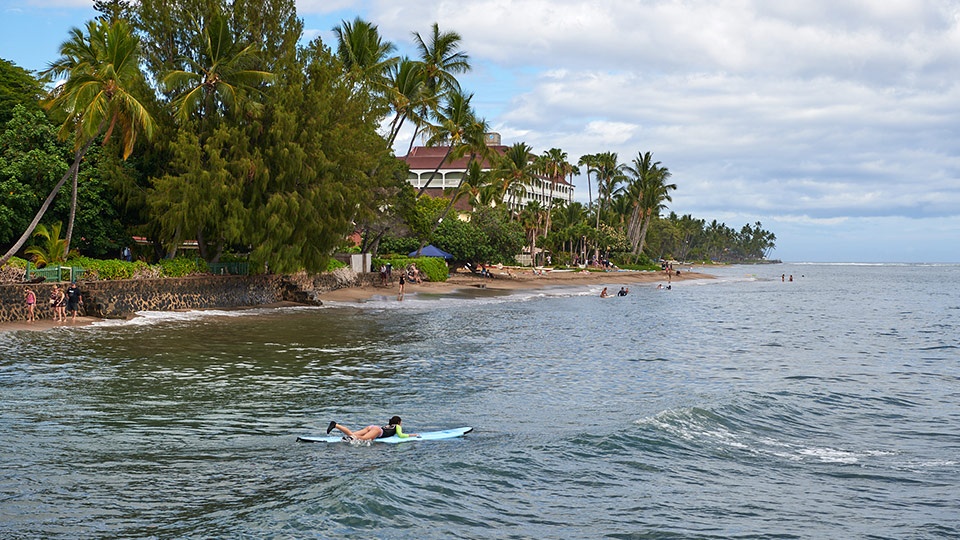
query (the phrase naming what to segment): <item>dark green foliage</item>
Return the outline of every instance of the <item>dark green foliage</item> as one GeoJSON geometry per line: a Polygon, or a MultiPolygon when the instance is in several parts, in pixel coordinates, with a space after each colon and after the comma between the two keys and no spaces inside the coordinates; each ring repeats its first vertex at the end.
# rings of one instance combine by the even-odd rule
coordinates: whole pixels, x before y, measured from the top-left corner
{"type": "Polygon", "coordinates": [[[37,112],[41,110],[39,101],[44,92],[40,81],[26,70],[0,57],[0,125],[6,124],[13,116],[14,108],[19,104],[31,112],[37,112]]]}
{"type": "Polygon", "coordinates": [[[510,215],[504,207],[484,207],[477,209],[471,217],[471,221],[483,234],[490,252],[485,260],[476,262],[493,263],[501,263],[505,264],[512,263],[515,255],[520,253],[525,241],[524,231],[521,224],[510,219],[510,215]]]}
{"type": "MultiPolygon", "coordinates": [[[[11,117],[0,134],[0,191],[3,195],[0,199],[0,246],[8,246],[24,231],[50,190],[67,170],[68,164],[69,148],[57,140],[57,129],[39,109],[29,109],[19,104],[14,107],[11,117]]],[[[66,220],[60,216],[53,216],[49,221],[66,220]]]]}
{"type": "Polygon", "coordinates": [[[494,254],[484,234],[475,224],[457,219],[447,219],[440,224],[434,235],[433,244],[437,247],[453,255],[454,260],[461,262],[481,263],[490,260],[494,254]]]}
{"type": "Polygon", "coordinates": [[[393,254],[405,255],[417,250],[419,246],[418,239],[407,237],[396,237],[388,236],[383,238],[380,242],[378,253],[382,254],[386,256],[393,254]]]}
{"type": "Polygon", "coordinates": [[[522,249],[524,242],[524,233],[521,225],[509,219],[509,215],[503,209],[489,208],[480,208],[471,215],[471,220],[467,222],[457,219],[444,220],[437,229],[433,239],[434,245],[450,253],[457,261],[473,263],[474,267],[480,264],[510,263],[515,255],[522,249]]]}

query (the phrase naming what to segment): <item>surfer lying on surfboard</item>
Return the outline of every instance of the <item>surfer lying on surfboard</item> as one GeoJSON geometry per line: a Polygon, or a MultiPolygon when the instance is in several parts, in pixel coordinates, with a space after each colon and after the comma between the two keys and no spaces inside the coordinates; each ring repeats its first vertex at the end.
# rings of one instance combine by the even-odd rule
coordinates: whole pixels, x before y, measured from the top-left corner
{"type": "Polygon", "coordinates": [[[370,440],[391,437],[395,435],[400,438],[419,437],[419,434],[403,434],[401,427],[402,419],[398,416],[393,416],[385,426],[371,425],[357,431],[352,431],[348,428],[339,424],[335,421],[331,421],[327,429],[328,435],[333,429],[337,429],[345,434],[345,438],[356,440],[370,440]]]}

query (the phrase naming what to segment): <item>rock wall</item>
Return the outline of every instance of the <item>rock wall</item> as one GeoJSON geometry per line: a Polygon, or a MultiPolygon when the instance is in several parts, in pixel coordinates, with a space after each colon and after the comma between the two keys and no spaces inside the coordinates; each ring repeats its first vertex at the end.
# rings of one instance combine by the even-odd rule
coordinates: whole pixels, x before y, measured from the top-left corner
{"type": "MultiPolygon", "coordinates": [[[[202,276],[179,278],[96,281],[82,281],[78,283],[85,301],[80,314],[102,318],[127,318],[139,311],[165,311],[199,309],[250,307],[285,302],[320,305],[317,295],[322,292],[348,287],[375,283],[374,274],[357,275],[350,272],[310,276],[303,274],[288,276],[265,275],[257,276],[202,276]]],[[[37,284],[0,284],[0,322],[26,320],[26,288],[32,288],[38,299],[36,314],[41,319],[53,318],[48,298],[56,285],[67,289],[68,283],[41,283],[37,284]]]]}

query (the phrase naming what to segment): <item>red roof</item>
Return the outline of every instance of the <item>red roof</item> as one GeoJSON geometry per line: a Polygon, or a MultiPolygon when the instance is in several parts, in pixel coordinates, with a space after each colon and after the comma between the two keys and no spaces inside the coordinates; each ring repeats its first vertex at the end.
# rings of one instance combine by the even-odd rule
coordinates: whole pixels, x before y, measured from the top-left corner
{"type": "MultiPolygon", "coordinates": [[[[413,170],[434,170],[447,153],[449,147],[445,146],[415,146],[408,155],[401,158],[413,170]]],[[[440,170],[465,170],[470,160],[470,155],[454,160],[448,160],[442,163],[440,170]]],[[[508,147],[504,146],[489,146],[489,148],[501,155],[507,151],[508,147]]],[[[491,163],[487,160],[483,160],[482,167],[487,170],[492,167],[491,163]]]]}

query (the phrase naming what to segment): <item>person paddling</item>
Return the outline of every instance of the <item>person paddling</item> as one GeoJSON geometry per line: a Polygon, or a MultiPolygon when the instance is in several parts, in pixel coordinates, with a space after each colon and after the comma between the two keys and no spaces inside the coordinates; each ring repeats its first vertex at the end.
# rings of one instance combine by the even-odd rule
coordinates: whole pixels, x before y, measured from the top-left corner
{"type": "Polygon", "coordinates": [[[419,437],[419,434],[403,434],[401,426],[402,419],[398,416],[393,416],[385,426],[371,425],[357,431],[353,431],[335,421],[331,421],[327,429],[328,435],[333,429],[337,429],[345,434],[345,439],[356,440],[371,440],[381,438],[386,438],[395,435],[401,438],[419,437]]]}

